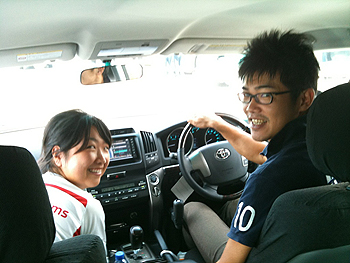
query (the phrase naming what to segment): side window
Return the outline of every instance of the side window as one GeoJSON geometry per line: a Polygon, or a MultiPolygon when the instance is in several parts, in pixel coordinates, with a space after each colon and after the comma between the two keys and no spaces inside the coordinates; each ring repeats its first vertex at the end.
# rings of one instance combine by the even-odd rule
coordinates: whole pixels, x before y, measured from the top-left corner
{"type": "Polygon", "coordinates": [[[341,84],[346,83],[350,81],[350,73],[349,69],[350,65],[350,51],[349,47],[344,49],[338,49],[326,50],[314,51],[315,55],[319,63],[321,69],[319,73],[318,86],[318,90],[322,92],[329,89],[341,84]]]}
{"type": "Polygon", "coordinates": [[[234,226],[236,229],[238,224],[238,229],[243,232],[248,231],[250,228],[253,222],[255,215],[255,210],[253,207],[249,206],[244,207],[243,211],[242,208],[244,204],[242,201],[238,206],[236,216],[234,222],[234,226]],[[248,222],[244,225],[243,224],[244,222],[248,222]]]}

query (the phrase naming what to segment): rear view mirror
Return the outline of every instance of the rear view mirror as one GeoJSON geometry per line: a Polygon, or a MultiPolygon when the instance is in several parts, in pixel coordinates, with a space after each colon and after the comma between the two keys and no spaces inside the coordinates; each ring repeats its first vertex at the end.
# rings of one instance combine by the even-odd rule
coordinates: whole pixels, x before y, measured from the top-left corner
{"type": "Polygon", "coordinates": [[[127,64],[125,65],[121,65],[107,66],[88,69],[82,71],[80,77],[81,84],[86,85],[90,85],[106,83],[123,81],[137,79],[141,78],[143,74],[143,69],[141,65],[137,64],[127,64]]]}

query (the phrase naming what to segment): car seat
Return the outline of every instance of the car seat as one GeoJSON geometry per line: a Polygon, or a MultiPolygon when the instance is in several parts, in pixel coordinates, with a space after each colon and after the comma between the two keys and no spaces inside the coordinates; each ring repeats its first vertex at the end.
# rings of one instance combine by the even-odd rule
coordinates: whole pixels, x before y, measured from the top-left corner
{"type": "Polygon", "coordinates": [[[106,258],[104,246],[102,241],[98,236],[92,235],[83,235],[62,241],[53,244],[55,233],[55,229],[54,222],[48,195],[38,166],[34,158],[26,149],[13,146],[0,146],[0,191],[2,196],[0,203],[0,262],[4,263],[9,262],[33,262],[37,263],[44,262],[48,263],[65,262],[106,262],[106,258]]]}
{"type": "Polygon", "coordinates": [[[286,193],[277,198],[272,207],[265,222],[257,247],[252,249],[247,259],[246,263],[255,262],[322,263],[337,262],[350,262],[350,229],[349,225],[350,217],[350,132],[350,82],[336,87],[321,94],[316,98],[308,113],[306,141],[310,157],[316,168],[328,175],[332,176],[341,183],[336,184],[297,190],[286,193]]]}

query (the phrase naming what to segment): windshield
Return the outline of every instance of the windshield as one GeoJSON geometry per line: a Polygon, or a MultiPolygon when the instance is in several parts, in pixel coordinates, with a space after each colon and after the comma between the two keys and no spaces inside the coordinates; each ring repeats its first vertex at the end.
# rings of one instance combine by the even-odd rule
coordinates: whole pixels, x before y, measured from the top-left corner
{"type": "MultiPolygon", "coordinates": [[[[100,118],[107,124],[122,128],[136,125],[150,131],[154,131],[185,120],[195,112],[225,112],[244,119],[241,103],[237,99],[237,94],[241,89],[242,83],[238,76],[238,65],[241,55],[176,55],[166,56],[158,55],[133,60],[142,65],[144,71],[142,79],[87,86],[80,84],[80,72],[85,69],[102,65],[98,62],[83,61],[77,57],[73,60],[51,62],[30,67],[14,68],[0,68],[0,76],[3,81],[1,111],[0,134],[18,130],[41,128],[45,126],[51,117],[60,112],[70,109],[80,109],[100,118]]],[[[349,50],[319,51],[315,52],[321,67],[318,90],[322,91],[350,80],[350,73],[346,69],[350,68],[350,49],[349,50]]]]}

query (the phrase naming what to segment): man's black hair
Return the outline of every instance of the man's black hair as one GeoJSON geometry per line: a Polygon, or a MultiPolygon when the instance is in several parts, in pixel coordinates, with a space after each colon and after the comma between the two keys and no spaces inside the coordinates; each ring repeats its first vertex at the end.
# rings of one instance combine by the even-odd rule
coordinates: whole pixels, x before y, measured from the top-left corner
{"type": "Polygon", "coordinates": [[[260,77],[266,74],[271,78],[279,74],[281,83],[291,90],[292,98],[296,99],[303,91],[309,88],[313,88],[316,93],[319,68],[318,62],[314,54],[310,36],[300,33],[296,33],[292,30],[284,32],[273,30],[272,31],[263,33],[251,40],[243,52],[244,56],[239,63],[239,77],[243,80],[250,81],[256,76],[260,77]]]}

